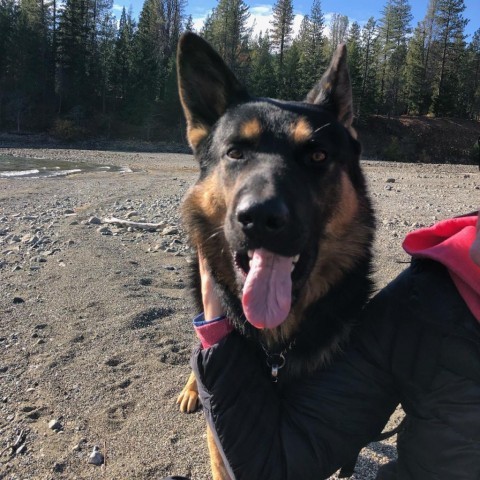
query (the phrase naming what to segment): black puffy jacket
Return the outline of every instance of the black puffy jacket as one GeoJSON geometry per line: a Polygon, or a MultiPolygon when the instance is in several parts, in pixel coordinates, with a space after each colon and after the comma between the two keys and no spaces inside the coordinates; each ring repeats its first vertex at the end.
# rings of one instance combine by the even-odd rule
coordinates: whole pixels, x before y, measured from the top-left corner
{"type": "Polygon", "coordinates": [[[195,351],[192,361],[207,419],[216,434],[233,478],[253,480],[318,479],[327,477],[354,458],[362,447],[380,433],[399,401],[407,414],[404,430],[398,439],[398,480],[480,480],[480,326],[457,292],[445,267],[428,260],[417,260],[372,300],[364,312],[361,325],[353,335],[351,347],[328,368],[277,390],[263,367],[264,359],[244,339],[234,332],[212,348],[195,351]]]}

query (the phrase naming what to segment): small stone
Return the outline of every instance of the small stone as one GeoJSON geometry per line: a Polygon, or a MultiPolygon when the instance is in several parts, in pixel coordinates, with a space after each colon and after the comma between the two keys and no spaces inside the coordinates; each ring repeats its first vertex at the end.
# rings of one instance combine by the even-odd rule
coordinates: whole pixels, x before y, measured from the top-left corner
{"type": "Polygon", "coordinates": [[[163,235],[172,235],[177,234],[179,233],[177,228],[172,226],[170,226],[165,228],[164,228],[162,232],[163,235]]]}
{"type": "Polygon", "coordinates": [[[25,303],[25,300],[23,298],[19,297],[14,297],[13,300],[13,304],[20,304],[25,303]]]}
{"type": "Polygon", "coordinates": [[[132,212],[128,212],[126,216],[129,219],[133,217],[137,216],[140,214],[136,211],[130,211],[132,212]]]}
{"type": "Polygon", "coordinates": [[[53,419],[49,422],[48,427],[52,430],[61,430],[63,427],[61,423],[57,420],[55,419],[53,419]]]}
{"type": "Polygon", "coordinates": [[[15,450],[15,454],[23,454],[25,453],[27,448],[25,443],[23,443],[15,450]]]}
{"type": "Polygon", "coordinates": [[[66,209],[64,212],[64,214],[68,215],[75,214],[75,211],[71,209],[66,209]]]}
{"type": "Polygon", "coordinates": [[[25,405],[21,407],[20,410],[25,413],[29,413],[35,410],[36,410],[37,407],[32,405],[25,405]]]}
{"type": "Polygon", "coordinates": [[[112,232],[109,227],[104,226],[97,229],[97,232],[101,233],[103,235],[112,235],[112,232]]]}
{"type": "Polygon", "coordinates": [[[390,185],[386,185],[385,188],[385,190],[390,191],[394,188],[390,185]]]}
{"type": "Polygon", "coordinates": [[[386,181],[386,183],[395,183],[396,179],[395,181],[395,178],[388,178],[386,181]]]}
{"type": "Polygon", "coordinates": [[[57,462],[55,462],[53,467],[53,471],[57,473],[61,473],[64,472],[65,468],[65,464],[57,462]]]}
{"type": "Polygon", "coordinates": [[[93,446],[93,450],[88,459],[88,463],[91,464],[99,466],[103,464],[104,460],[104,456],[103,455],[100,451],[98,446],[93,446]]]}
{"type": "Polygon", "coordinates": [[[90,217],[89,221],[88,219],[88,224],[96,225],[100,225],[102,222],[100,218],[93,216],[94,217],[90,217]]]}

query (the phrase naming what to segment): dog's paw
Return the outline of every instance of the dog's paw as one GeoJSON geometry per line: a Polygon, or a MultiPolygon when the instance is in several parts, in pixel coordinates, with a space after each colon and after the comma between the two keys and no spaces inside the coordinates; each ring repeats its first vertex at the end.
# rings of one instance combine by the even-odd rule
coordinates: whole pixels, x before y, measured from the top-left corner
{"type": "Polygon", "coordinates": [[[198,391],[196,389],[192,389],[190,385],[187,384],[182,390],[178,397],[176,402],[179,406],[181,412],[186,413],[192,413],[196,411],[199,407],[200,402],[199,401],[198,391]]]}

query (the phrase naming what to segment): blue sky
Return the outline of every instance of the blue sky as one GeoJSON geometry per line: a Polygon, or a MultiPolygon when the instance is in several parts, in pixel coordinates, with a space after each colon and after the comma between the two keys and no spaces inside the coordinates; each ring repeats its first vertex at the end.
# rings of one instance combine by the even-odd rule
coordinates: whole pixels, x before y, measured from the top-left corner
{"type": "MultiPolygon", "coordinates": [[[[362,25],[372,16],[378,19],[387,0],[321,0],[321,7],[328,23],[332,13],[340,13],[348,16],[351,21],[356,21],[362,25]]],[[[250,7],[251,19],[256,21],[257,30],[268,28],[271,17],[271,10],[274,0],[244,0],[250,7]]],[[[197,27],[201,25],[207,13],[217,4],[217,0],[188,0],[186,14],[191,14],[197,27]]],[[[471,36],[480,26],[480,0],[465,0],[466,9],[463,16],[470,20],[465,33],[471,36]]],[[[414,27],[424,17],[429,0],[410,0],[413,17],[412,26],[414,27]]],[[[312,0],[293,0],[296,17],[295,25],[298,29],[303,14],[308,14],[311,8],[312,0]]],[[[134,16],[138,18],[144,0],[114,0],[114,8],[119,11],[124,5],[127,9],[132,6],[134,16]]]]}

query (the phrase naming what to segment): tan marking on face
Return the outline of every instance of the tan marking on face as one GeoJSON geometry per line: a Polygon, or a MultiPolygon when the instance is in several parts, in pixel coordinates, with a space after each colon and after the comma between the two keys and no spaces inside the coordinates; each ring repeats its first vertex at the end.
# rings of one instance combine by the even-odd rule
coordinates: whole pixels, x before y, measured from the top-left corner
{"type": "Polygon", "coordinates": [[[253,118],[243,123],[240,127],[240,135],[247,140],[252,141],[257,141],[262,133],[262,127],[260,122],[257,118],[253,118]]]}
{"type": "Polygon", "coordinates": [[[224,190],[220,181],[221,172],[217,169],[208,177],[194,185],[188,192],[182,205],[182,218],[188,233],[190,244],[198,250],[201,250],[219,281],[228,287],[231,291],[236,292],[237,288],[232,261],[225,261],[231,254],[224,232],[224,226],[227,208],[224,190]]]}
{"type": "Polygon", "coordinates": [[[291,125],[291,134],[293,141],[297,144],[301,144],[305,143],[310,140],[313,134],[313,130],[311,126],[307,120],[303,117],[291,125]]]}
{"type": "Polygon", "coordinates": [[[189,125],[187,128],[187,135],[188,141],[192,149],[196,149],[200,142],[209,135],[209,130],[205,126],[201,125],[191,126],[189,125]]]}
{"type": "Polygon", "coordinates": [[[351,225],[353,219],[358,211],[359,205],[358,196],[353,185],[350,180],[346,172],[342,172],[341,177],[341,187],[339,195],[340,201],[336,208],[336,211],[327,225],[326,230],[327,233],[335,236],[341,236],[345,229],[346,228],[351,225]]]}

